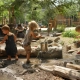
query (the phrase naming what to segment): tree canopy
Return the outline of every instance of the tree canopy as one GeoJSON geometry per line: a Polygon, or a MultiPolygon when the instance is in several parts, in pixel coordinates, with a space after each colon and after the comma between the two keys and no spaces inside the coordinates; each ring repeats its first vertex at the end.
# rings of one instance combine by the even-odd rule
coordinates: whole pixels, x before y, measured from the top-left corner
{"type": "MultiPolygon", "coordinates": [[[[9,10],[13,11],[12,12],[14,11],[14,13],[13,13],[15,17],[16,19],[17,24],[19,21],[23,22],[33,20],[35,20],[39,22],[40,21],[44,22],[45,24],[47,23],[49,19],[54,19],[55,16],[59,14],[64,14],[62,15],[69,16],[76,15],[79,10],[80,12],[80,6],[79,8],[80,2],[80,0],[75,0],[77,1],[73,0],[0,0],[0,16],[5,17],[8,19],[9,19],[9,10]]],[[[1,17],[0,21],[2,19],[1,17]]]]}

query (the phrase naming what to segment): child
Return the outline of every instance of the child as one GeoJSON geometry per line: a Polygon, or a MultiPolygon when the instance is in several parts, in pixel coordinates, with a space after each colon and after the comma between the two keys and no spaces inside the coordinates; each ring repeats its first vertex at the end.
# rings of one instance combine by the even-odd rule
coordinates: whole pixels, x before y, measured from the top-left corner
{"type": "Polygon", "coordinates": [[[17,24],[19,25],[14,29],[16,30],[16,34],[17,38],[24,38],[24,29],[22,25],[21,24],[17,24]]]}
{"type": "Polygon", "coordinates": [[[38,37],[34,32],[34,30],[38,28],[38,24],[34,21],[31,21],[31,23],[30,21],[28,25],[29,29],[26,34],[25,37],[23,44],[24,48],[26,52],[27,62],[25,63],[29,64],[30,63],[30,59],[31,49],[31,42],[34,37],[36,39],[42,37],[39,35],[38,37]]]}
{"type": "Polygon", "coordinates": [[[49,34],[52,29],[52,23],[49,23],[48,26],[48,37],[49,35],[49,34]]]}
{"type": "Polygon", "coordinates": [[[5,35],[3,39],[0,43],[0,44],[5,43],[6,45],[5,50],[8,56],[7,60],[11,60],[11,56],[14,55],[15,55],[15,59],[18,60],[18,57],[16,53],[17,53],[17,48],[15,43],[16,41],[16,37],[12,32],[11,34],[10,29],[8,25],[4,25],[2,28],[2,31],[5,35]]]}

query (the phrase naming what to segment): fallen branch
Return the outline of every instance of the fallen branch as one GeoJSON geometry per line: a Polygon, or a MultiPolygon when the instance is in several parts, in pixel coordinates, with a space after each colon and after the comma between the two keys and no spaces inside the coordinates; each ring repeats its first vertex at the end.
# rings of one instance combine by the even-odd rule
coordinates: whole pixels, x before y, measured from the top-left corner
{"type": "Polygon", "coordinates": [[[67,63],[66,66],[68,68],[79,70],[80,70],[80,65],[73,64],[69,63],[67,63]]]}
{"type": "Polygon", "coordinates": [[[55,75],[61,76],[61,77],[73,80],[80,80],[80,73],[75,70],[63,67],[54,65],[50,65],[52,66],[42,64],[42,65],[39,66],[39,68],[53,73],[55,75]]]}

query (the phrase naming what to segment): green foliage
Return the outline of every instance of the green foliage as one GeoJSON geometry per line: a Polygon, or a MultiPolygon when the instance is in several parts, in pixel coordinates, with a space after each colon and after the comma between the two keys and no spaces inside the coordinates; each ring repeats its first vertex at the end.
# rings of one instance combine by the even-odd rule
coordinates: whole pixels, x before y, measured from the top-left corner
{"type": "Polygon", "coordinates": [[[68,30],[62,33],[63,38],[64,37],[70,37],[74,38],[80,34],[78,33],[74,30],[68,30]]]}
{"type": "Polygon", "coordinates": [[[21,23],[25,22],[25,15],[23,15],[23,12],[22,12],[18,10],[16,12],[15,10],[16,21],[18,24],[20,20],[20,24],[21,23]]]}
{"type": "Polygon", "coordinates": [[[70,15],[74,16],[76,13],[76,9],[78,12],[77,8],[78,9],[76,6],[77,6],[76,4],[74,5],[75,2],[80,3],[80,1],[78,0],[74,1],[76,0],[0,0],[0,16],[2,15],[7,17],[7,18],[9,17],[8,12],[10,9],[11,11],[13,6],[14,7],[14,11],[15,15],[14,13],[16,19],[17,19],[18,22],[20,20],[23,21],[29,20],[27,21],[33,20],[33,19],[37,21],[41,21],[45,24],[46,24],[48,23],[50,19],[54,19],[54,18],[57,14],[61,13],[67,16],[72,16],[70,15]],[[73,4],[74,6],[72,6],[73,4]]]}
{"type": "Polygon", "coordinates": [[[64,31],[66,26],[64,25],[57,25],[57,31],[59,32],[63,32],[64,31]]]}

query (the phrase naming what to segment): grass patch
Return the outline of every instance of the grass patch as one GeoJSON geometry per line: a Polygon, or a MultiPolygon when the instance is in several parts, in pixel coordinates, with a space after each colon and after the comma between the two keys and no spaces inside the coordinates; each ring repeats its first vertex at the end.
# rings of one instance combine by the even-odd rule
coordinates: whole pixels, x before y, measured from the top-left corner
{"type": "Polygon", "coordinates": [[[68,30],[62,33],[63,38],[64,37],[69,37],[74,38],[80,34],[74,30],[68,30]]]}

